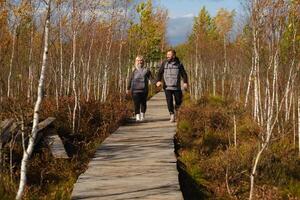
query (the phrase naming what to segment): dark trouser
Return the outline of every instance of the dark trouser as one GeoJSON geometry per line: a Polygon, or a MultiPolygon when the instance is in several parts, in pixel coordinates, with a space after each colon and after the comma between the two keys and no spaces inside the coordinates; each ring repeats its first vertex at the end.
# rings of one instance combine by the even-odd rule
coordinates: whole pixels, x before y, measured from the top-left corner
{"type": "Polygon", "coordinates": [[[182,91],[180,90],[169,90],[165,89],[165,93],[167,102],[168,108],[170,114],[174,114],[174,110],[173,95],[175,99],[175,110],[179,110],[178,109],[180,106],[182,102],[182,96],[183,98],[182,91]]]}
{"type": "Polygon", "coordinates": [[[139,92],[141,93],[133,93],[133,98],[135,110],[135,114],[140,114],[140,112],[145,113],[147,108],[146,101],[147,103],[147,95],[148,97],[147,93],[143,92],[139,92]]]}

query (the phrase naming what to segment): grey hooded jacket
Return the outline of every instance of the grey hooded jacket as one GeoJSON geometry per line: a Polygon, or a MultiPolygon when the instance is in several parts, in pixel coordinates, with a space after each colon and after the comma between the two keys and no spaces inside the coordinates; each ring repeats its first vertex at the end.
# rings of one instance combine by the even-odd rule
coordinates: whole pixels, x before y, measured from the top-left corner
{"type": "Polygon", "coordinates": [[[176,58],[172,61],[164,61],[161,65],[158,72],[157,77],[157,81],[161,81],[163,80],[164,89],[171,90],[181,90],[181,77],[183,78],[183,82],[186,83],[188,83],[188,79],[187,74],[184,68],[184,67],[177,57],[174,57],[176,58]]]}
{"type": "Polygon", "coordinates": [[[143,92],[148,93],[148,84],[150,79],[151,81],[152,77],[150,70],[146,68],[141,68],[139,69],[134,69],[129,78],[127,89],[127,90],[131,90],[134,93],[138,93],[143,92]]]}

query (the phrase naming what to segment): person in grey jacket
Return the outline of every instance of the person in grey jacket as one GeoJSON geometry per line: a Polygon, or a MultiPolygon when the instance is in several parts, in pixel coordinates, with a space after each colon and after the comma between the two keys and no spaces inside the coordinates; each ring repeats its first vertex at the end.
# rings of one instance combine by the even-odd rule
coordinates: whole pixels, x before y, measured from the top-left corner
{"type": "Polygon", "coordinates": [[[163,62],[162,63],[159,69],[157,76],[157,81],[156,86],[159,87],[163,84],[163,87],[165,92],[168,108],[170,115],[170,122],[175,122],[175,114],[174,109],[173,96],[175,99],[175,110],[178,110],[182,102],[182,98],[183,96],[181,88],[181,78],[183,78],[183,88],[187,90],[188,84],[188,79],[187,74],[184,68],[184,67],[180,61],[176,56],[176,51],[171,49],[167,51],[167,60],[163,62]]]}
{"type": "Polygon", "coordinates": [[[144,67],[144,61],[143,56],[139,55],[136,58],[135,63],[135,67],[132,72],[129,78],[126,93],[130,94],[131,92],[134,104],[136,121],[144,121],[145,119],[145,114],[147,107],[148,87],[149,80],[153,80],[152,74],[151,74],[150,70],[144,67]]]}

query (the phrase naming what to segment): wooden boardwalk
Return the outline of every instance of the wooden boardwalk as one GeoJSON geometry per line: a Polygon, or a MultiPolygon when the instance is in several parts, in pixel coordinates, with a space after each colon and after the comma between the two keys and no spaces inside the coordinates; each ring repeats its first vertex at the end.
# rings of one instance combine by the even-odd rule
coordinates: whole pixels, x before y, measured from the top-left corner
{"type": "Polygon", "coordinates": [[[72,199],[84,199],[115,200],[135,199],[152,200],[181,200],[183,199],[178,180],[178,173],[176,167],[176,159],[174,153],[173,137],[175,133],[175,123],[170,123],[164,93],[160,92],[151,99],[148,103],[148,109],[146,115],[146,121],[141,123],[134,123],[120,127],[117,131],[104,141],[89,164],[88,170],[84,174],[80,175],[74,187],[72,195],[72,199]]]}

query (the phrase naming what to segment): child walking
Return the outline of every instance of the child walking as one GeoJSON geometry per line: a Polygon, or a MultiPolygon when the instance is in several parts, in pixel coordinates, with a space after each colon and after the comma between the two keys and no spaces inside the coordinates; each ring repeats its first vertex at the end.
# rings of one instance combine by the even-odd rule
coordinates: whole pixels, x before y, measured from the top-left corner
{"type": "Polygon", "coordinates": [[[144,60],[143,56],[139,55],[138,55],[135,60],[135,65],[134,69],[129,78],[128,83],[127,89],[126,93],[129,94],[131,93],[133,98],[135,114],[136,121],[144,121],[145,119],[145,115],[147,107],[148,88],[148,84],[149,80],[153,80],[153,77],[149,69],[145,68],[144,65],[144,60]]]}

